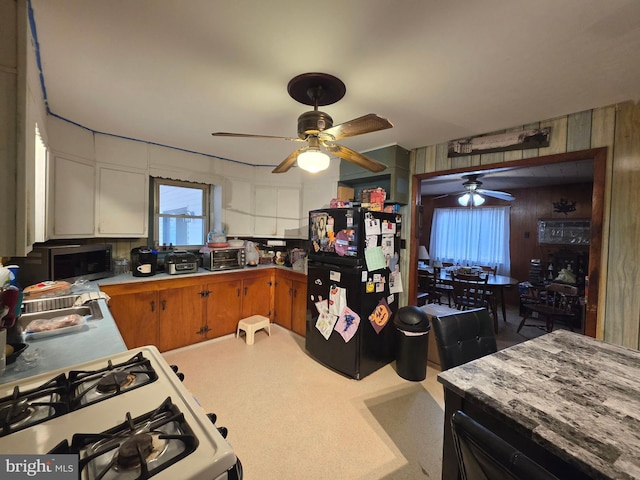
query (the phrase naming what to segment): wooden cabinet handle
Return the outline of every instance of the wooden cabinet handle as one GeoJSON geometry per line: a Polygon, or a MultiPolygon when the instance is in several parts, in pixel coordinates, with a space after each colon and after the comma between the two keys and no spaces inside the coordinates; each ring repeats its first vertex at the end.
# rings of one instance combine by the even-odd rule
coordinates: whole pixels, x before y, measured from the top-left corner
{"type": "Polygon", "coordinates": [[[246,296],[248,291],[248,287],[244,287],[244,295],[246,296]]]}
{"type": "Polygon", "coordinates": [[[155,311],[155,302],[153,299],[150,303],[152,313],[153,312],[155,311]]]}
{"type": "Polygon", "coordinates": [[[161,302],[161,307],[163,311],[166,310],[166,301],[164,298],[161,302]]]}

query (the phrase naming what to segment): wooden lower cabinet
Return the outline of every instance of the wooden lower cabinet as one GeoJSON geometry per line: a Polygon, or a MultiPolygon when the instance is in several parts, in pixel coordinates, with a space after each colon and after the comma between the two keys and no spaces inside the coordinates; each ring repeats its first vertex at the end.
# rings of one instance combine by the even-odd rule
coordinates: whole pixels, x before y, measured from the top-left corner
{"type": "Polygon", "coordinates": [[[303,336],[306,334],[306,302],[307,290],[306,275],[299,273],[280,270],[275,270],[275,277],[274,306],[274,322],[303,336]]]}
{"type": "Polygon", "coordinates": [[[207,315],[208,337],[214,338],[235,332],[238,322],[242,317],[242,280],[234,280],[208,284],[206,289],[210,292],[207,300],[207,305],[206,309],[207,315]]]}
{"type": "Polygon", "coordinates": [[[158,293],[154,290],[141,291],[132,293],[109,293],[111,289],[104,287],[104,291],[111,296],[109,307],[124,341],[128,349],[146,345],[158,345],[159,336],[157,315],[158,305],[158,293]]]}
{"type": "Polygon", "coordinates": [[[268,317],[272,319],[273,303],[273,281],[274,269],[258,271],[243,279],[242,319],[254,315],[260,315],[268,317]]]}
{"type": "Polygon", "coordinates": [[[161,352],[189,345],[235,332],[239,319],[258,314],[272,318],[273,304],[273,269],[251,272],[246,271],[158,280],[150,279],[138,282],[101,286],[102,290],[110,296],[109,308],[128,349],[151,344],[156,345],[161,352]]]}
{"type": "Polygon", "coordinates": [[[204,314],[205,293],[202,285],[162,289],[158,291],[159,299],[159,309],[158,313],[159,331],[158,347],[161,352],[189,345],[206,339],[206,324],[204,314]]]}

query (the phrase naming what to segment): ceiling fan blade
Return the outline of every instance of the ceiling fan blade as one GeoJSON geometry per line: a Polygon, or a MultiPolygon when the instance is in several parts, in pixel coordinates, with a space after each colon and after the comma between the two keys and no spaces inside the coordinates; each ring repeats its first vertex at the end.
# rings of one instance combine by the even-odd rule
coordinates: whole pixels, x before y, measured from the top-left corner
{"type": "Polygon", "coordinates": [[[307,149],[307,147],[303,147],[293,152],[271,172],[274,173],[284,173],[288,171],[296,162],[298,154],[307,149]]]}
{"type": "Polygon", "coordinates": [[[322,131],[322,134],[329,135],[335,140],[386,129],[394,127],[388,120],[380,117],[375,114],[369,114],[334,126],[328,129],[322,131]]]}
{"type": "Polygon", "coordinates": [[[350,149],[341,145],[333,144],[323,144],[328,151],[342,159],[353,163],[373,172],[380,172],[386,169],[387,166],[350,149]]]}
{"type": "Polygon", "coordinates": [[[303,139],[290,137],[272,136],[264,135],[244,134],[240,133],[218,132],[213,132],[212,136],[230,137],[249,138],[255,138],[276,139],[301,142],[304,141],[303,139]]]}
{"type": "Polygon", "coordinates": [[[476,189],[476,193],[487,196],[507,201],[511,201],[516,200],[514,196],[506,192],[497,191],[491,190],[480,189],[476,189]]]}

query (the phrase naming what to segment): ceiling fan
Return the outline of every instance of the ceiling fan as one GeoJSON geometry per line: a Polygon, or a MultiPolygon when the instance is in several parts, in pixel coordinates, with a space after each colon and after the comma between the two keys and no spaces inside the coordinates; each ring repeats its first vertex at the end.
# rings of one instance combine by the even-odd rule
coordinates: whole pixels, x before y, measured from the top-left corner
{"type": "MultiPolygon", "coordinates": [[[[462,177],[465,180],[462,185],[466,189],[458,194],[458,203],[463,206],[467,206],[471,207],[480,206],[484,201],[484,197],[491,197],[507,201],[511,201],[515,200],[515,197],[509,193],[500,191],[484,189],[480,187],[484,184],[478,180],[483,175],[475,174],[469,174],[462,177]]],[[[441,198],[449,195],[447,194],[435,198],[441,198]]]]}
{"type": "Polygon", "coordinates": [[[271,172],[274,173],[285,173],[297,162],[299,167],[311,172],[321,171],[329,167],[329,155],[322,150],[374,172],[380,172],[386,169],[385,165],[339,144],[334,143],[336,140],[390,128],[393,126],[389,121],[374,114],[370,114],[333,126],[333,119],[326,113],[318,110],[318,106],[330,105],[341,99],[347,91],[343,82],[334,76],[323,73],[307,73],[296,76],[287,85],[288,94],[295,100],[306,105],[311,105],[315,108],[298,116],[298,138],[223,132],[212,133],[213,136],[279,139],[306,143],[306,145],[294,151],[271,172]]]}

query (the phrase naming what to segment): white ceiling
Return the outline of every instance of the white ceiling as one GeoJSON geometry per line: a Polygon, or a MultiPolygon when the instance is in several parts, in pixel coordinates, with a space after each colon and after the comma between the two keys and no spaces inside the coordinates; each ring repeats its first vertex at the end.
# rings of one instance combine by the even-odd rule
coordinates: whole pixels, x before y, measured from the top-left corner
{"type": "Polygon", "coordinates": [[[473,2],[461,0],[324,0],[320,2],[237,0],[31,0],[49,107],[54,114],[98,132],[113,134],[249,163],[275,166],[298,146],[282,140],[214,138],[209,133],[223,131],[295,137],[297,116],[311,108],[290,99],[286,87],[290,79],[303,72],[325,72],[339,77],[348,87],[344,99],[323,108],[338,124],[371,112],[390,119],[395,128],[344,140],[346,146],[362,152],[395,143],[411,149],[640,98],[640,3],[636,0],[485,0],[473,2]]]}

